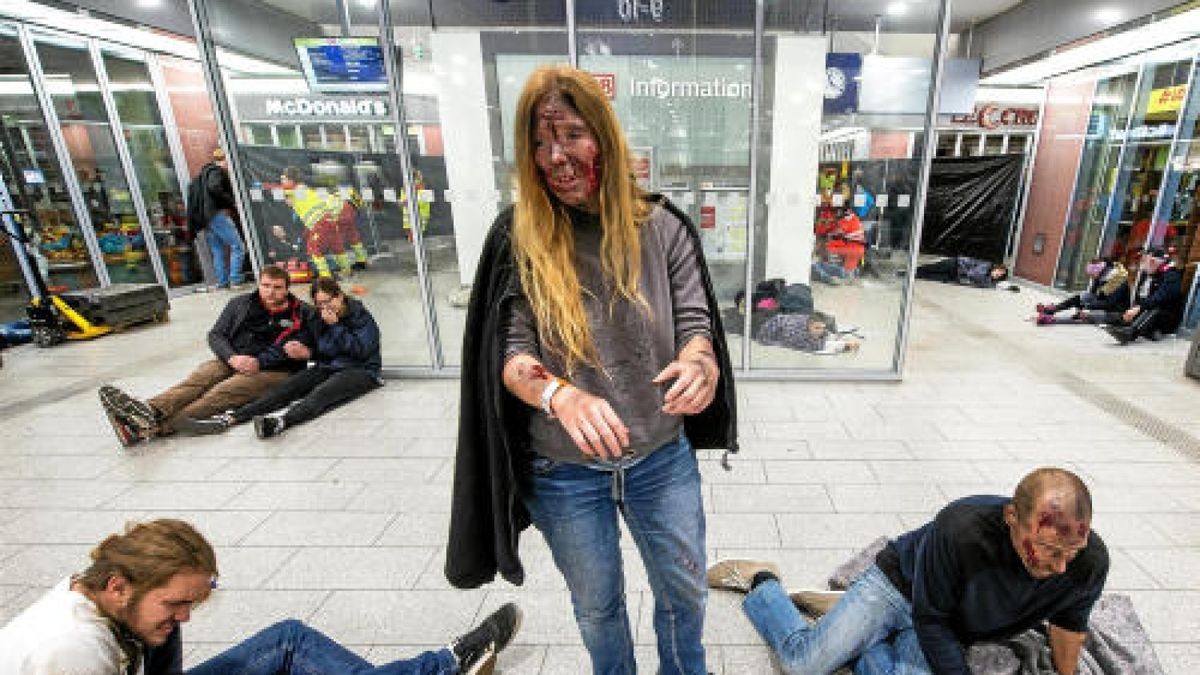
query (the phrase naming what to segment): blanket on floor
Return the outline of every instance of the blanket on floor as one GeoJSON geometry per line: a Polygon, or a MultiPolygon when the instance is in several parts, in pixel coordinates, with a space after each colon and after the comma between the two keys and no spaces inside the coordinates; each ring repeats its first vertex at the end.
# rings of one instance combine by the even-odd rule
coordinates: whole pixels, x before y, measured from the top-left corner
{"type": "MultiPolygon", "coordinates": [[[[1121,594],[1106,593],[1096,602],[1089,619],[1088,632],[1077,670],[1078,675],[1163,675],[1164,671],[1144,630],[1129,597],[1121,594]]],[[[977,643],[968,648],[968,664],[973,675],[1054,675],[1045,629],[1030,629],[1000,643],[977,643]]],[[[887,544],[888,538],[881,537],[837,567],[829,577],[829,589],[844,590],[863,572],[873,564],[877,553],[887,544]]]]}

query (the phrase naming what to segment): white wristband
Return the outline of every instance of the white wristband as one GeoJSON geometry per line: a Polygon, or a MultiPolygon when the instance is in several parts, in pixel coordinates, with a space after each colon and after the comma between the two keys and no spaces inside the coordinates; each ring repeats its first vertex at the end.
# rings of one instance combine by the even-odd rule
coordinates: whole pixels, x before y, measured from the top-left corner
{"type": "Polygon", "coordinates": [[[554,395],[565,383],[563,380],[556,378],[542,390],[540,397],[540,408],[550,417],[554,416],[551,406],[551,401],[554,395]]]}

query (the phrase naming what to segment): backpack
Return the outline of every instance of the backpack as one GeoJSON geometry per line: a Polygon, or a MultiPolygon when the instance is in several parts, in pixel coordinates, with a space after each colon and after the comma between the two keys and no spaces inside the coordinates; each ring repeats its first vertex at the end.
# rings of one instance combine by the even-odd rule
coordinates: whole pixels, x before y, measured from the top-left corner
{"type": "Polygon", "coordinates": [[[207,166],[202,168],[198,175],[190,181],[187,191],[186,212],[187,223],[193,232],[199,232],[207,226],[207,220],[204,216],[204,202],[206,195],[206,177],[208,170],[207,166]]]}
{"type": "Polygon", "coordinates": [[[780,310],[785,313],[794,314],[811,314],[814,308],[812,293],[810,287],[802,283],[794,283],[786,286],[779,298],[780,310]]]}

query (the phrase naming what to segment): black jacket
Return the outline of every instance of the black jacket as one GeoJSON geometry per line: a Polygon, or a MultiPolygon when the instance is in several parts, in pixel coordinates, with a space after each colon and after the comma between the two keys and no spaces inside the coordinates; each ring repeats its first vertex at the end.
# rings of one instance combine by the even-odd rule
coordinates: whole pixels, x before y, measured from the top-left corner
{"type": "Polygon", "coordinates": [[[218,211],[224,209],[236,214],[236,204],[230,179],[227,171],[214,162],[210,162],[201,169],[197,178],[202,181],[203,188],[202,211],[203,222],[207,224],[218,211]]]}
{"type": "Polygon", "coordinates": [[[378,375],[381,369],[380,329],[370,313],[360,301],[347,297],[345,301],[347,305],[347,314],[332,326],[321,322],[315,359],[319,365],[333,369],[362,368],[378,375]]]}
{"type": "Polygon", "coordinates": [[[304,370],[306,362],[290,359],[283,350],[283,345],[290,340],[297,340],[315,351],[317,347],[318,318],[313,308],[289,294],[289,305],[286,313],[271,321],[270,327],[257,332],[264,333],[248,340],[248,333],[254,328],[246,324],[255,306],[264,313],[257,290],[230,300],[209,332],[207,337],[211,352],[224,363],[233,355],[240,354],[255,356],[259,361],[261,370],[292,371],[304,370]]]}
{"type": "MultiPolygon", "coordinates": [[[[528,417],[535,411],[507,391],[501,380],[503,355],[500,327],[504,306],[522,293],[511,250],[512,208],[498,215],[484,243],[469,303],[463,340],[459,426],[448,549],[444,573],[451,584],[460,588],[473,588],[492,581],[498,572],[512,584],[523,584],[524,570],[518,556],[518,536],[531,522],[518,491],[518,460],[528,444],[528,417]]],[[[697,230],[687,217],[665,199],[654,194],[650,198],[660,203],[685,224],[698,255],[712,323],[713,347],[722,372],[714,401],[705,411],[685,419],[685,431],[695,448],[723,448],[737,452],[736,401],[732,370],[719,312],[697,230]]]]}
{"type": "Polygon", "coordinates": [[[1143,311],[1155,309],[1159,310],[1164,317],[1162,325],[1166,326],[1173,330],[1181,322],[1184,305],[1184,298],[1182,288],[1182,275],[1180,271],[1175,265],[1171,264],[1152,274],[1148,286],[1139,285],[1138,297],[1134,304],[1138,305],[1143,311]]]}

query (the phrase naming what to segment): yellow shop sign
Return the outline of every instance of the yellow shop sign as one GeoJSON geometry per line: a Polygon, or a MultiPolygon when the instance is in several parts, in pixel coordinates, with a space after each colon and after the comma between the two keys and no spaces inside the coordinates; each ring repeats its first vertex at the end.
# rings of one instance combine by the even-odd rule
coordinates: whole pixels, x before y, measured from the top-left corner
{"type": "Polygon", "coordinates": [[[1186,94],[1186,84],[1152,90],[1147,106],[1146,114],[1152,114],[1178,111],[1182,107],[1186,94]]]}

